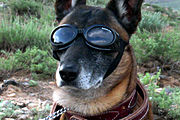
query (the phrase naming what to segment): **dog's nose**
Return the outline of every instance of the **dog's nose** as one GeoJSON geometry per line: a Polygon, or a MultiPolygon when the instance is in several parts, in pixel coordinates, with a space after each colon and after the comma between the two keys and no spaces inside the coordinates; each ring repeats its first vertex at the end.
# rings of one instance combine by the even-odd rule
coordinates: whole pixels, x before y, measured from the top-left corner
{"type": "Polygon", "coordinates": [[[79,71],[79,66],[78,68],[77,64],[64,64],[60,66],[60,71],[59,72],[61,77],[63,81],[68,82],[70,82],[76,79],[78,75],[79,71]]]}

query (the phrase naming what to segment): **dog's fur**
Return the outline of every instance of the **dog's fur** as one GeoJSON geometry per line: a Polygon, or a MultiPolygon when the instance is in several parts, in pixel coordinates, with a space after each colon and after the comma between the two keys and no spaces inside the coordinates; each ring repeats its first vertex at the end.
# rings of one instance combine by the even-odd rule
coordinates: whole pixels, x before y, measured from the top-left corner
{"type": "MultiPolygon", "coordinates": [[[[67,49],[63,51],[58,51],[58,56],[60,60],[56,74],[56,81],[58,88],[54,91],[53,98],[58,104],[69,108],[73,111],[80,113],[84,115],[94,115],[99,114],[111,108],[127,98],[136,87],[137,74],[136,69],[136,63],[133,51],[130,45],[127,46],[124,52],[121,60],[117,67],[110,76],[103,80],[103,78],[107,70],[118,53],[109,53],[92,49],[87,46],[83,41],[84,38],[80,36],[75,41],[72,46],[67,49]],[[65,66],[71,66],[72,69],[78,69],[78,75],[76,79],[70,82],[62,80],[59,71],[65,66]]],[[[59,25],[65,24],[69,24],[77,26],[79,28],[85,28],[92,25],[97,24],[103,24],[117,31],[122,39],[128,42],[131,36],[135,31],[138,24],[141,18],[141,8],[142,0],[110,0],[110,1],[105,8],[85,6],[85,0],[56,0],[55,6],[57,17],[58,22],[59,20],[59,25]]],[[[152,119],[152,113],[151,108],[149,112],[145,119],[152,119]]],[[[135,109],[140,105],[140,98],[138,103],[135,109]]]]}

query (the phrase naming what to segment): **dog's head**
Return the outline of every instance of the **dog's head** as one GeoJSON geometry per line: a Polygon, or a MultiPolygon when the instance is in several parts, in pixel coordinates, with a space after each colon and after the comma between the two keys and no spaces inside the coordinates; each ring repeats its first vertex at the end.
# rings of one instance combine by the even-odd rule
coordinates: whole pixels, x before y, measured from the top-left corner
{"type": "Polygon", "coordinates": [[[90,101],[98,98],[105,95],[114,87],[119,83],[124,76],[123,75],[129,70],[130,62],[129,56],[126,50],[122,53],[123,55],[121,62],[121,67],[120,75],[119,79],[114,79],[112,80],[105,76],[107,72],[116,58],[119,53],[118,49],[121,49],[122,45],[111,45],[112,48],[116,48],[116,51],[109,51],[105,50],[107,45],[104,46],[99,43],[95,43],[101,45],[96,45],[88,44],[87,39],[87,34],[91,34],[99,38],[98,34],[104,37],[102,39],[112,39],[116,42],[123,41],[128,43],[130,36],[134,33],[139,22],[141,18],[141,12],[140,8],[143,0],[110,0],[105,8],[86,6],[86,0],[56,0],[55,7],[58,23],[59,21],[59,27],[55,30],[59,30],[59,28],[64,28],[56,34],[59,35],[64,36],[63,40],[70,39],[72,35],[73,40],[66,45],[59,45],[64,49],[61,49],[54,51],[55,56],[59,61],[58,67],[56,73],[56,81],[58,88],[54,94],[54,100],[61,104],[65,106],[71,107],[71,109],[75,109],[76,106],[80,107],[90,101]],[[102,27],[95,29],[91,29],[93,25],[97,26],[99,25],[102,27]],[[74,38],[73,34],[74,31],[76,33],[74,38]],[[82,30],[86,31],[82,34],[82,30]],[[99,31],[98,29],[104,29],[99,31]],[[92,33],[87,33],[89,31],[92,33]],[[101,31],[105,31],[104,33],[101,31]],[[65,28],[62,27],[65,26],[65,28]]]}

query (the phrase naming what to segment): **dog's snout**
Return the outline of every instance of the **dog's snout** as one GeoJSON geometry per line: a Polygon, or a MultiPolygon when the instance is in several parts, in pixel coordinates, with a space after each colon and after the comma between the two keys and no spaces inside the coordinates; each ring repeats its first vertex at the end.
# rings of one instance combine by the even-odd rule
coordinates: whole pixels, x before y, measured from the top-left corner
{"type": "Polygon", "coordinates": [[[60,71],[59,72],[61,77],[63,81],[68,82],[70,82],[76,79],[79,73],[79,68],[77,64],[64,64],[60,66],[60,71]]]}

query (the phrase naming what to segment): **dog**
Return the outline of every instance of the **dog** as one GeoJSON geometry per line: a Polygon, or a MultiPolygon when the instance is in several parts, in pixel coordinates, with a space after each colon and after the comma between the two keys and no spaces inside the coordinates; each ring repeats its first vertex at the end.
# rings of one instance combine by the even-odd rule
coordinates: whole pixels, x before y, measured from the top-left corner
{"type": "Polygon", "coordinates": [[[137,66],[133,50],[129,42],[132,35],[136,30],[137,26],[141,19],[141,7],[144,0],[110,0],[105,8],[86,6],[86,0],[55,0],[55,11],[57,16],[57,20],[59,24],[57,28],[55,28],[51,34],[51,41],[54,58],[59,60],[56,73],[56,80],[57,88],[53,94],[53,98],[54,104],[51,113],[52,113],[63,107],[67,107],[69,110],[53,120],[121,120],[153,120],[153,116],[150,103],[143,87],[137,78],[137,66]]]}

